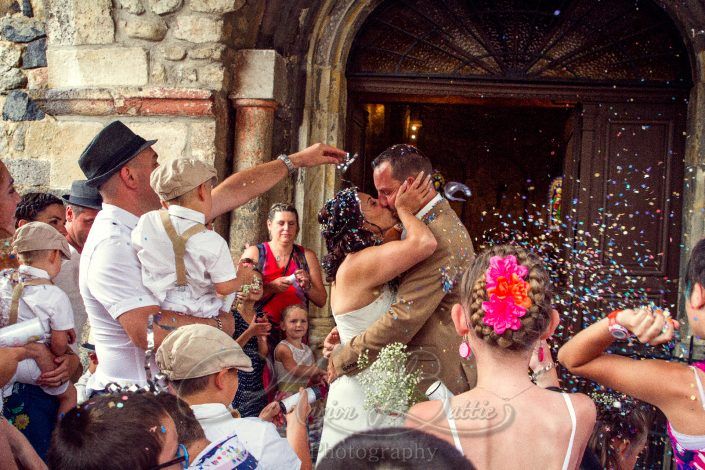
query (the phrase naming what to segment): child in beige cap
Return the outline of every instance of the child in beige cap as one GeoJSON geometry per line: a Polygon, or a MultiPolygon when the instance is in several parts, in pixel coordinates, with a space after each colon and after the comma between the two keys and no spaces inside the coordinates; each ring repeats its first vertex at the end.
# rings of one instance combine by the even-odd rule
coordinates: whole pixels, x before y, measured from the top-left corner
{"type": "MultiPolygon", "coordinates": [[[[13,249],[19,258],[20,266],[16,271],[12,269],[5,270],[0,273],[0,307],[2,318],[0,325],[19,323],[37,318],[42,322],[45,330],[52,332],[49,340],[43,340],[54,354],[58,356],[66,354],[68,345],[75,341],[74,316],[69,297],[58,287],[52,284],[51,280],[57,276],[61,269],[62,260],[71,258],[68,242],[55,228],[43,222],[31,222],[18,229],[13,240],[13,249]]],[[[12,379],[3,389],[3,396],[10,396],[15,382],[36,385],[42,372],[34,360],[27,359],[20,362],[12,379]]],[[[58,412],[60,416],[76,406],[77,395],[75,387],[68,381],[57,387],[41,387],[45,393],[57,396],[59,403],[58,412]]]]}
{"type": "Polygon", "coordinates": [[[203,318],[216,318],[220,311],[229,311],[237,289],[236,272],[229,249],[225,240],[215,232],[206,228],[206,224],[210,217],[212,203],[211,190],[216,179],[215,169],[210,165],[196,159],[176,159],[166,163],[153,171],[150,180],[151,186],[159,196],[165,210],[151,211],[142,216],[132,233],[132,244],[141,263],[143,284],[156,296],[162,309],[203,318]]]}

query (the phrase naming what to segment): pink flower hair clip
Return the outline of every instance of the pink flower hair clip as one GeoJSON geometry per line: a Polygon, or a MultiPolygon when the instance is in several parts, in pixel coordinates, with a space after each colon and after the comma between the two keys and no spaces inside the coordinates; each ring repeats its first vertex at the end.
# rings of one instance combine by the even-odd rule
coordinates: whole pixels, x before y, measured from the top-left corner
{"type": "Polygon", "coordinates": [[[498,335],[503,334],[507,329],[518,330],[521,324],[519,319],[525,315],[527,310],[532,304],[532,300],[528,297],[529,285],[525,280],[529,269],[517,263],[515,255],[509,255],[505,257],[495,256],[490,258],[489,266],[485,273],[486,287],[489,300],[482,303],[482,309],[485,313],[483,321],[486,325],[491,326],[498,335]]]}

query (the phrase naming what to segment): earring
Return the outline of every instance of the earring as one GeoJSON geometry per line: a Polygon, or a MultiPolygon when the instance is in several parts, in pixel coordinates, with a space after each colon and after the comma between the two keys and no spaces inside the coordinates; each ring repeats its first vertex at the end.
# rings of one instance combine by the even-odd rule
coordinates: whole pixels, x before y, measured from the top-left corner
{"type": "Polygon", "coordinates": [[[544,355],[544,351],[543,346],[540,345],[538,351],[538,360],[539,362],[543,362],[545,357],[544,355]]]}
{"type": "Polygon", "coordinates": [[[469,359],[472,355],[472,351],[466,336],[465,336],[462,342],[459,347],[459,354],[461,358],[465,359],[469,359]]]}

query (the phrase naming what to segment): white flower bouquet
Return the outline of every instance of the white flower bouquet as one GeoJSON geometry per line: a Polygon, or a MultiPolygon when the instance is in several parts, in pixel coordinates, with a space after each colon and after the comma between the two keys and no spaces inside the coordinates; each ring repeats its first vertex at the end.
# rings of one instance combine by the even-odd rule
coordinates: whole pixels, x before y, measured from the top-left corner
{"type": "Polygon", "coordinates": [[[358,379],[365,393],[365,408],[389,415],[401,415],[407,412],[409,408],[422,399],[417,387],[420,380],[420,371],[408,371],[406,365],[409,359],[409,354],[406,350],[406,345],[396,342],[383,347],[376,360],[370,365],[367,350],[358,358],[358,366],[365,370],[358,375],[358,379]]]}

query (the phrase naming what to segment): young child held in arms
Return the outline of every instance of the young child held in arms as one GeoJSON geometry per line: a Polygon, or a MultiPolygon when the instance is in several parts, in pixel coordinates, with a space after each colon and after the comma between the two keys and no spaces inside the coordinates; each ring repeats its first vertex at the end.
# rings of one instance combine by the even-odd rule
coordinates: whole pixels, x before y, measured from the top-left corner
{"type": "Polygon", "coordinates": [[[291,305],[282,310],[281,325],[281,330],[285,337],[276,347],[274,353],[274,365],[277,378],[279,391],[275,400],[281,400],[298,392],[300,387],[307,387],[309,382],[318,380],[325,375],[326,371],[316,366],[312,350],[301,341],[306,337],[308,330],[308,323],[307,312],[302,305],[291,305]]]}
{"type": "MultiPolygon", "coordinates": [[[[4,270],[0,276],[0,289],[3,299],[11,299],[9,303],[3,302],[1,315],[6,316],[8,324],[23,322],[39,318],[45,328],[51,329],[51,336],[47,344],[54,355],[60,356],[66,354],[68,345],[75,341],[75,337],[73,311],[68,296],[58,287],[52,284],[51,280],[60,272],[62,260],[71,258],[68,242],[59,232],[50,225],[40,222],[30,222],[17,229],[13,243],[13,249],[18,256],[20,263],[18,270],[4,270]]],[[[3,395],[8,396],[12,393],[13,384],[17,382],[35,385],[42,372],[34,360],[28,359],[20,362],[12,379],[3,389],[3,395]]],[[[58,396],[59,404],[58,412],[60,417],[75,406],[77,398],[75,386],[69,381],[57,387],[41,387],[46,394],[58,396]]]]}
{"type": "Polygon", "coordinates": [[[263,290],[262,275],[254,264],[252,260],[245,258],[238,263],[237,278],[238,283],[242,286],[238,296],[238,302],[233,312],[235,323],[235,331],[233,336],[252,362],[252,372],[238,371],[238,388],[232,405],[239,412],[242,417],[257,417],[266,405],[266,397],[263,381],[263,374],[266,358],[269,353],[267,339],[271,329],[271,325],[263,313],[255,311],[255,303],[262,298],[263,290]]]}
{"type": "MultiPolygon", "coordinates": [[[[638,308],[615,311],[580,332],[559,350],[558,359],[571,373],[581,376],[650,404],[660,409],[668,420],[668,430],[678,470],[705,468],[705,361],[691,365],[655,359],[635,359],[615,354],[608,354],[605,350],[617,340],[635,337],[640,343],[654,346],[666,343],[673,339],[674,331],[680,325],[662,311],[649,308],[638,308]]],[[[685,273],[685,309],[692,334],[699,338],[705,336],[705,240],[701,240],[694,247],[685,273]]]]}
{"type": "Polygon", "coordinates": [[[212,318],[216,327],[223,328],[218,314],[229,311],[238,286],[235,269],[229,249],[225,240],[215,232],[207,229],[206,224],[210,218],[212,205],[211,190],[216,178],[216,173],[213,167],[201,161],[193,159],[176,159],[163,164],[151,173],[150,184],[161,199],[164,210],[151,211],[141,216],[132,234],[132,244],[141,263],[143,284],[152,292],[159,301],[162,309],[202,318],[212,318]]]}

